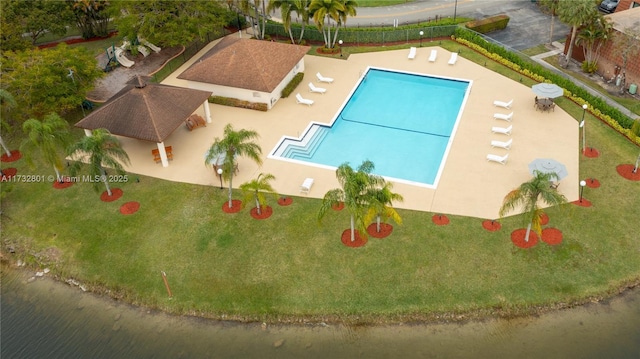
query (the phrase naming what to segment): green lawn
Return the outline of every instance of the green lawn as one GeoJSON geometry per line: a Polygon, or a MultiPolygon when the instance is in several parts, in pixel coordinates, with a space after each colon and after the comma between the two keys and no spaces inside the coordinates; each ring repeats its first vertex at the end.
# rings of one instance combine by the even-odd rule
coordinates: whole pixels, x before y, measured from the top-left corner
{"type": "MultiPolygon", "coordinates": [[[[266,220],[253,220],[247,207],[237,214],[226,214],[221,210],[227,192],[215,187],[191,185],[132,175],[128,183],[113,185],[124,190],[123,199],[104,204],[89,184],[79,183],[61,191],[52,188],[50,183],[15,183],[11,192],[2,200],[2,240],[5,248],[10,245],[27,263],[47,265],[63,280],[72,276],[96,290],[137,303],[176,313],[231,319],[271,321],[344,320],[354,323],[443,319],[463,312],[466,318],[493,313],[508,315],[536,312],[537,308],[583,302],[590,298],[604,296],[640,279],[640,237],[637,229],[640,183],[625,180],[616,173],[616,165],[635,161],[639,148],[588,114],[588,144],[602,151],[601,158],[580,160],[580,178],[597,178],[603,185],[598,189],[585,188],[584,196],[595,204],[588,209],[569,204],[548,210],[550,225],[563,231],[564,243],[553,248],[542,242],[528,251],[516,248],[510,241],[510,232],[525,225],[519,215],[505,218],[499,232],[488,232],[481,227],[482,219],[452,216],[449,226],[434,226],[431,212],[398,210],[404,221],[387,239],[370,238],[366,246],[356,249],[345,247],[340,241],[341,232],[349,227],[349,215],[343,211],[329,213],[320,224],[316,219],[321,200],[295,197],[292,206],[281,207],[272,202],[275,214],[266,220]],[[128,217],[119,213],[119,207],[127,201],[140,201],[141,211],[128,217]],[[160,273],[166,271],[174,297],[169,300],[160,273]],[[60,250],[60,261],[53,264],[50,259],[53,248],[60,250]]],[[[3,164],[3,168],[16,167],[19,174],[53,174],[46,166],[30,169],[21,161],[3,164]]],[[[576,118],[582,116],[582,109],[564,98],[557,103],[576,118]]],[[[520,76],[489,60],[485,66],[518,80],[520,76]]],[[[463,47],[462,56],[484,63],[484,57],[463,47]]],[[[461,48],[453,42],[441,44],[451,51],[461,48]]],[[[17,139],[9,139],[12,148],[17,148],[17,139]]]]}

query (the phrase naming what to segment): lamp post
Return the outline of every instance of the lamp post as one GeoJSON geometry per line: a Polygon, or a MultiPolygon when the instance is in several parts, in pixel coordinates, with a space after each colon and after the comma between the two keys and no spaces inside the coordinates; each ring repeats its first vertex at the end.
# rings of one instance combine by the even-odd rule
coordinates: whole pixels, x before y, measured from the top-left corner
{"type": "Polygon", "coordinates": [[[222,168],[218,168],[217,171],[218,174],[220,179],[220,188],[222,191],[223,187],[223,182],[222,178],[223,170],[222,168]]]}
{"type": "Polygon", "coordinates": [[[635,166],[632,172],[635,174],[637,172],[640,161],[640,156],[639,154],[636,160],[635,165],[635,166]]]}
{"type": "Polygon", "coordinates": [[[424,34],[424,32],[422,31],[419,32],[420,38],[420,47],[422,47],[422,37],[424,34]]]}
{"type": "Polygon", "coordinates": [[[453,18],[454,22],[456,20],[457,10],[457,2],[459,1],[455,0],[454,9],[454,16],[453,18]]]}
{"type": "Polygon", "coordinates": [[[586,133],[585,118],[585,114],[588,107],[588,105],[587,104],[583,104],[582,109],[583,107],[583,112],[582,119],[580,125],[580,126],[582,129],[582,148],[583,154],[586,150],[586,133]]]}
{"type": "Polygon", "coordinates": [[[340,39],[338,42],[340,47],[340,57],[343,57],[342,48],[343,40],[340,39]]]}
{"type": "Polygon", "coordinates": [[[581,180],[579,184],[580,184],[580,197],[579,202],[582,203],[583,196],[583,192],[584,188],[586,185],[586,181],[582,180],[581,180]]]}

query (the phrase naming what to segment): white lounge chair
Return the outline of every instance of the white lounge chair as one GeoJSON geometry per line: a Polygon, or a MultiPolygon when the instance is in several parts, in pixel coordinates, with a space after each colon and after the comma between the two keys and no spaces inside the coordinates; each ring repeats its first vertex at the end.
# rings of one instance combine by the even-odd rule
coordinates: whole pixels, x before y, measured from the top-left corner
{"type": "Polygon", "coordinates": [[[435,62],[437,57],[437,51],[436,49],[432,49],[428,60],[430,62],[435,62]]]}
{"type": "Polygon", "coordinates": [[[495,133],[510,135],[512,130],[513,125],[510,125],[510,126],[506,128],[500,127],[492,127],[492,132],[495,133]]]}
{"type": "Polygon", "coordinates": [[[501,164],[505,165],[507,161],[509,154],[507,153],[506,155],[502,156],[501,156],[490,154],[487,155],[487,160],[491,162],[491,161],[500,163],[501,164]]]}
{"type": "Polygon", "coordinates": [[[457,63],[458,53],[454,52],[452,54],[451,52],[451,56],[448,62],[449,65],[455,65],[456,61],[457,63]]]}
{"type": "Polygon", "coordinates": [[[493,147],[497,147],[506,149],[510,149],[512,144],[512,139],[507,140],[506,142],[494,140],[491,141],[491,146],[493,147]]]}
{"type": "Polygon", "coordinates": [[[416,53],[417,51],[416,47],[411,47],[410,50],[408,57],[408,59],[414,59],[416,57],[416,53]]]}
{"type": "Polygon", "coordinates": [[[314,182],[314,179],[312,178],[306,178],[302,184],[300,190],[303,194],[304,193],[308,194],[314,182]]]}
{"type": "Polygon", "coordinates": [[[318,81],[326,83],[331,83],[335,80],[332,78],[322,76],[319,72],[316,75],[318,81]]]}
{"type": "Polygon", "coordinates": [[[316,87],[311,81],[309,84],[309,88],[311,92],[319,93],[323,94],[327,91],[326,90],[325,88],[316,87]]]}
{"type": "Polygon", "coordinates": [[[314,101],[309,99],[304,99],[298,92],[296,95],[296,100],[298,104],[304,104],[310,106],[314,103],[314,101]]]}
{"type": "Polygon", "coordinates": [[[510,108],[513,103],[513,99],[508,102],[504,102],[496,100],[493,104],[494,104],[494,106],[502,107],[507,109],[511,109],[510,108]]]}
{"type": "Polygon", "coordinates": [[[513,112],[509,113],[511,114],[507,114],[495,113],[494,115],[494,119],[499,119],[511,122],[513,116],[513,112]]]}

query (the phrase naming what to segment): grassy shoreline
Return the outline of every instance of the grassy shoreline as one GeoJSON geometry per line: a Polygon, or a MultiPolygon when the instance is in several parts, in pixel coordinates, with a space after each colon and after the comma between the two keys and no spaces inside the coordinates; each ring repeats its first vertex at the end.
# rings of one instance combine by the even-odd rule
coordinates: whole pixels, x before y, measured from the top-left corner
{"type": "MultiPolygon", "coordinates": [[[[54,190],[49,183],[13,183],[14,189],[2,202],[2,254],[10,248],[33,269],[51,268],[52,274],[62,282],[71,277],[85,284],[91,291],[141,306],[176,314],[227,320],[298,323],[307,322],[345,322],[354,324],[459,321],[495,316],[535,315],[543,311],[565,308],[609,297],[640,282],[640,239],[635,228],[640,194],[638,183],[625,180],[616,173],[615,165],[634,161],[639,148],[588,114],[589,144],[603,152],[599,159],[580,158],[580,178],[598,178],[603,187],[585,190],[585,195],[595,206],[586,209],[569,204],[548,210],[550,225],[563,231],[564,243],[553,248],[543,243],[524,251],[511,245],[509,233],[524,226],[519,216],[501,219],[502,229],[496,233],[483,230],[479,218],[452,216],[450,226],[436,227],[430,220],[433,213],[399,210],[405,225],[395,226],[392,236],[381,240],[370,238],[365,248],[350,249],[340,244],[340,233],[348,227],[348,216],[341,212],[330,213],[319,226],[316,216],[321,200],[295,197],[292,206],[280,207],[273,200],[274,216],[258,222],[249,216],[247,207],[237,214],[224,214],[221,209],[226,192],[213,187],[177,183],[131,174],[129,182],[115,185],[125,191],[122,200],[103,204],[88,183],[78,183],[64,190],[54,190]],[[120,215],[119,206],[128,201],[140,201],[141,211],[131,216],[120,215]],[[175,298],[168,299],[159,271],[166,271],[175,298]]],[[[2,166],[18,168],[18,174],[50,174],[45,166],[29,169],[22,160],[2,166]]],[[[579,120],[583,110],[564,98],[557,104],[579,120]]],[[[487,68],[511,76],[502,66],[489,61],[487,68]]],[[[466,50],[462,55],[486,62],[479,54],[466,50]]],[[[6,139],[12,149],[18,147],[15,139],[6,139]]]]}

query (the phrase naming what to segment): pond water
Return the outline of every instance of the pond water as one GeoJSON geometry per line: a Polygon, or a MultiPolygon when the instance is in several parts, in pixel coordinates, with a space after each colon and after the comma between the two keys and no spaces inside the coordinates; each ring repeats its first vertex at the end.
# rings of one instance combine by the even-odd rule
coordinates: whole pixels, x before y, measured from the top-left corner
{"type": "Polygon", "coordinates": [[[42,278],[28,284],[26,273],[3,268],[1,306],[1,358],[294,358],[377,358],[400,357],[486,358],[507,357],[550,358],[640,358],[640,289],[634,289],[605,303],[597,303],[529,318],[497,319],[459,324],[435,324],[352,327],[341,325],[285,326],[218,322],[194,318],[172,316],[153,312],[82,292],[65,284],[42,278]]]}

